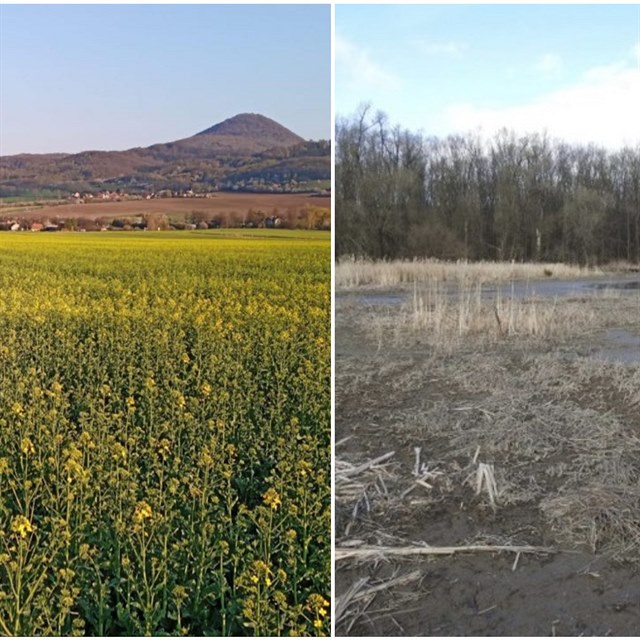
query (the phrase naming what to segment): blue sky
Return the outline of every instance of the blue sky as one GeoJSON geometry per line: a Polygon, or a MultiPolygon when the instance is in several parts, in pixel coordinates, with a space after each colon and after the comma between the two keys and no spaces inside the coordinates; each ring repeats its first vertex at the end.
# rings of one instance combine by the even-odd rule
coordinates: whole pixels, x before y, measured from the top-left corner
{"type": "Polygon", "coordinates": [[[477,131],[489,136],[502,125],[520,132],[546,130],[550,135],[574,142],[593,142],[612,148],[640,141],[640,5],[336,5],[336,113],[350,116],[363,101],[387,113],[391,121],[410,129],[436,135],[477,131]]]}
{"type": "Polygon", "coordinates": [[[74,152],[87,149],[124,149],[187,137],[238,113],[251,112],[267,115],[307,139],[330,138],[331,7],[321,5],[0,5],[0,154],[57,152],[74,152]]]}

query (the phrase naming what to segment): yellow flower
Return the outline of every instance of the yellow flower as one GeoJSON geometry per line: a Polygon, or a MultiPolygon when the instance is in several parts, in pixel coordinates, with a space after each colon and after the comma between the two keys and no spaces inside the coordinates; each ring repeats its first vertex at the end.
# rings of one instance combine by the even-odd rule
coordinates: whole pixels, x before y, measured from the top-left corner
{"type": "Polygon", "coordinates": [[[85,621],[79,618],[74,618],[72,622],[72,636],[84,636],[85,621]]]}
{"type": "Polygon", "coordinates": [[[292,542],[296,540],[297,536],[297,532],[293,529],[288,529],[285,535],[288,541],[292,542]]]}
{"type": "Polygon", "coordinates": [[[200,388],[201,392],[204,396],[209,396],[211,392],[211,386],[207,383],[203,383],[200,388]]]}
{"type": "Polygon", "coordinates": [[[66,609],[70,609],[73,606],[74,602],[73,598],[68,595],[66,595],[61,598],[61,603],[62,607],[66,609]]]}
{"type": "Polygon", "coordinates": [[[84,470],[81,464],[78,463],[73,457],[69,457],[64,464],[64,468],[67,473],[67,482],[70,483],[75,479],[82,478],[84,474],[84,470]]]}
{"type": "Polygon", "coordinates": [[[167,439],[163,437],[158,444],[158,448],[159,454],[163,457],[171,453],[171,442],[167,439]]]}
{"type": "Polygon", "coordinates": [[[89,448],[94,448],[94,444],[90,435],[90,434],[85,431],[83,431],[80,436],[79,441],[80,444],[89,448]]]}
{"type": "Polygon", "coordinates": [[[319,629],[322,627],[322,621],[318,619],[316,619],[313,624],[314,628],[319,629]]]}
{"type": "Polygon", "coordinates": [[[184,586],[178,585],[177,585],[173,588],[172,593],[175,599],[180,602],[184,601],[184,600],[187,596],[187,592],[184,586]]]}
{"type": "Polygon", "coordinates": [[[58,572],[62,580],[70,580],[75,576],[75,572],[71,569],[61,568],[58,572]]]}
{"type": "Polygon", "coordinates": [[[326,615],[326,610],[325,608],[329,606],[329,602],[322,596],[320,594],[314,593],[309,596],[307,606],[311,609],[317,611],[321,615],[326,615]]]}
{"type": "Polygon", "coordinates": [[[113,450],[112,457],[115,461],[120,459],[125,461],[127,457],[127,449],[120,443],[116,442],[113,446],[113,450]]]}
{"type": "Polygon", "coordinates": [[[145,501],[139,501],[136,506],[134,510],[133,519],[136,524],[141,524],[147,519],[153,517],[153,512],[151,506],[145,501]]]}
{"type": "Polygon", "coordinates": [[[14,402],[11,408],[12,412],[16,415],[22,415],[24,411],[23,408],[22,404],[18,402],[14,402]]]}
{"type": "Polygon", "coordinates": [[[9,468],[8,458],[3,457],[1,458],[0,459],[0,474],[8,472],[9,468]]]}
{"type": "Polygon", "coordinates": [[[21,538],[25,538],[28,534],[33,532],[34,528],[30,521],[24,516],[19,515],[13,518],[11,526],[12,531],[17,534],[21,538]]]}
{"type": "Polygon", "coordinates": [[[286,609],[287,607],[287,600],[285,594],[281,591],[275,591],[273,595],[273,598],[276,603],[280,609],[286,609]]]}
{"type": "Polygon", "coordinates": [[[208,448],[209,447],[204,447],[200,457],[200,464],[203,466],[208,466],[212,464],[213,463],[213,459],[208,448]]]}
{"type": "Polygon", "coordinates": [[[281,500],[280,496],[276,490],[272,488],[270,488],[262,495],[264,504],[270,507],[275,511],[281,504],[281,500]]]}
{"type": "Polygon", "coordinates": [[[29,455],[35,453],[35,448],[31,440],[27,437],[22,439],[20,447],[22,452],[26,455],[29,455]]]}

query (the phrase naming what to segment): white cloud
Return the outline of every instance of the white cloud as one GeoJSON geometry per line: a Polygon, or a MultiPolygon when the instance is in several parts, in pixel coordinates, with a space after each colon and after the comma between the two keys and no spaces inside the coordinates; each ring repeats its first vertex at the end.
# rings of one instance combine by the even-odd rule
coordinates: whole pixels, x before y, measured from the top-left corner
{"type": "Polygon", "coordinates": [[[558,76],[562,70],[563,64],[561,57],[556,54],[550,53],[546,53],[538,59],[534,66],[535,69],[545,76],[558,76]]]}
{"type": "Polygon", "coordinates": [[[336,62],[336,68],[339,73],[343,73],[353,88],[360,89],[364,88],[395,89],[400,85],[397,77],[385,69],[373,59],[368,50],[360,47],[342,36],[336,34],[334,42],[336,62]]]}
{"type": "Polygon", "coordinates": [[[435,42],[424,40],[417,40],[412,43],[415,48],[419,53],[430,56],[440,56],[461,57],[464,52],[467,48],[466,44],[453,41],[441,42],[435,42]]]}
{"type": "Polygon", "coordinates": [[[471,104],[459,104],[449,107],[444,114],[449,127],[456,131],[466,131],[479,128],[487,135],[492,135],[503,126],[521,133],[547,130],[550,135],[572,142],[585,143],[593,142],[612,149],[627,144],[640,145],[640,69],[626,61],[594,68],[586,72],[580,80],[565,88],[548,93],[529,103],[501,108],[481,108],[471,104]]]}

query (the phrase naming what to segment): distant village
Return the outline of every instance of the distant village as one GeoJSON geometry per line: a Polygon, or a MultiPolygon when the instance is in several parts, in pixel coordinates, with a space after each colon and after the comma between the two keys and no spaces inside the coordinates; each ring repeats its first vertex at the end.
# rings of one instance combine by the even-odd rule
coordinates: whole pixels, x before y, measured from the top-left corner
{"type": "MultiPolygon", "coordinates": [[[[213,229],[224,227],[222,220],[216,219],[197,223],[187,222],[169,222],[161,219],[159,224],[151,226],[147,216],[136,216],[129,218],[116,218],[106,225],[103,219],[90,221],[83,219],[74,219],[39,222],[35,221],[23,221],[19,222],[15,220],[0,221],[0,231],[20,231],[43,232],[74,231],[121,231],[144,230],[180,230],[213,229]]],[[[288,225],[283,225],[283,219],[278,216],[265,216],[261,222],[250,220],[232,226],[243,228],[279,228],[288,225]]]]}
{"type": "MultiPolygon", "coordinates": [[[[76,192],[67,196],[67,201],[79,204],[107,201],[115,202],[133,200],[149,200],[161,198],[180,198],[207,199],[215,197],[221,190],[213,189],[206,191],[195,191],[191,189],[174,190],[170,189],[164,189],[141,194],[137,193],[129,193],[121,189],[111,190],[106,190],[95,193],[84,193],[76,192]]],[[[254,191],[245,185],[236,184],[222,190],[230,192],[280,193],[306,193],[313,197],[330,197],[331,189],[319,189],[310,193],[308,188],[285,190],[275,188],[270,189],[263,184],[257,185],[254,191]]]]}
{"type": "MultiPolygon", "coordinates": [[[[141,213],[137,215],[121,215],[115,218],[108,216],[84,215],[43,218],[36,210],[6,217],[0,220],[0,231],[16,232],[20,231],[43,232],[80,231],[196,230],[226,228],[275,228],[330,229],[330,209],[328,200],[323,201],[322,196],[328,197],[329,193],[318,192],[318,206],[305,205],[299,212],[288,209],[281,213],[275,209],[269,213],[260,210],[250,209],[242,214],[236,211],[221,213],[194,210],[173,216],[157,212],[141,213]]],[[[113,191],[106,190],[98,193],[72,193],[58,203],[82,204],[102,202],[140,201],[161,198],[180,198],[207,199],[215,196],[214,192],[196,193],[190,189],[180,191],[162,190],[141,195],[128,193],[120,189],[113,191]]]]}

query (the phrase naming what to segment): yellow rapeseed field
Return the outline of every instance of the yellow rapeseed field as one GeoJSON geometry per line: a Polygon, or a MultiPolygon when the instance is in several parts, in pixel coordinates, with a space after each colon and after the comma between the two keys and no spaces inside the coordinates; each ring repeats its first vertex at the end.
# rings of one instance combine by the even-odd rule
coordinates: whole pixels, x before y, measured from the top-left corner
{"type": "Polygon", "coordinates": [[[259,230],[251,232],[209,231],[188,233],[0,234],[0,633],[24,635],[199,635],[321,635],[329,633],[330,555],[330,247],[329,234],[259,230]]]}

